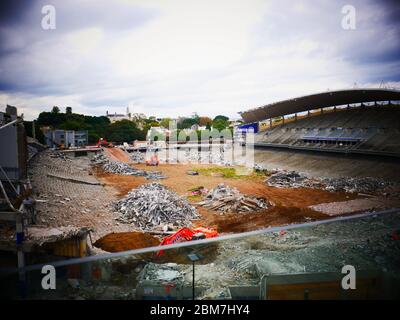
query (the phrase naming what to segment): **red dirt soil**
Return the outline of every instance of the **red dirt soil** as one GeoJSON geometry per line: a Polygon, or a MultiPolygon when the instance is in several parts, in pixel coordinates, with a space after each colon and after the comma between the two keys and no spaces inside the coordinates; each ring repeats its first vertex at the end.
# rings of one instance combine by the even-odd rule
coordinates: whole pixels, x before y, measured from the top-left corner
{"type": "Polygon", "coordinates": [[[94,247],[95,246],[104,250],[108,252],[117,252],[155,246],[159,245],[160,241],[155,237],[149,234],[140,232],[123,232],[121,233],[111,233],[101,238],[94,243],[94,247]]]}
{"type": "MultiPolygon", "coordinates": [[[[111,233],[94,242],[94,246],[108,252],[118,252],[145,248],[159,245],[161,241],[157,238],[147,233],[137,232],[124,232],[120,233],[111,233]]],[[[158,263],[174,262],[175,263],[186,264],[190,263],[186,255],[193,250],[189,247],[188,248],[184,248],[165,250],[163,254],[158,257],[155,252],[139,254],[137,256],[142,259],[158,263]]],[[[214,260],[217,254],[218,248],[218,244],[214,243],[215,244],[210,244],[196,247],[197,251],[206,257],[200,264],[208,263],[214,260]]]]}

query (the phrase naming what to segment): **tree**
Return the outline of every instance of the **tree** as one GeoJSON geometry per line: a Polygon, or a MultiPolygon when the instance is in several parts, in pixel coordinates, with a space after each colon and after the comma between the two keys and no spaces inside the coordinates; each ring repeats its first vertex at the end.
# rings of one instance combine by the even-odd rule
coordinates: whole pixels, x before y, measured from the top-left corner
{"type": "Polygon", "coordinates": [[[66,112],[64,113],[68,114],[72,114],[72,107],[68,106],[66,108],[66,112]]]}
{"type": "Polygon", "coordinates": [[[160,126],[168,129],[169,128],[169,124],[171,120],[171,118],[163,118],[160,122],[159,124],[160,126]]]}
{"type": "Polygon", "coordinates": [[[46,126],[50,127],[54,129],[75,130],[89,130],[89,143],[93,143],[97,141],[99,137],[105,137],[106,128],[110,125],[110,121],[107,117],[103,116],[98,117],[94,116],[88,116],[80,114],[73,113],[69,114],[58,112],[60,113],[46,112],[41,112],[37,120],[37,125],[42,127],[46,126]]]}
{"type": "Polygon", "coordinates": [[[109,125],[106,131],[106,136],[108,140],[119,143],[126,142],[130,142],[134,140],[145,140],[145,132],[139,129],[134,122],[124,119],[125,120],[118,121],[109,125]]]}
{"type": "Polygon", "coordinates": [[[58,114],[60,111],[59,107],[57,106],[53,106],[52,111],[52,113],[58,114]]]}
{"type": "Polygon", "coordinates": [[[221,115],[217,115],[213,120],[212,126],[214,126],[212,127],[221,131],[229,126],[229,118],[225,116],[221,115]]]}
{"type": "Polygon", "coordinates": [[[221,119],[218,119],[213,121],[213,128],[218,130],[221,131],[224,129],[226,129],[229,125],[228,121],[221,119]]]}
{"type": "Polygon", "coordinates": [[[212,119],[208,117],[204,116],[203,117],[199,117],[199,125],[202,126],[207,126],[208,123],[209,125],[212,124],[212,119]]]}
{"type": "MultiPolygon", "coordinates": [[[[45,144],[45,140],[44,135],[42,131],[36,121],[35,122],[35,134],[36,138],[40,143],[45,144]]],[[[26,132],[27,135],[31,137],[33,137],[33,121],[24,121],[24,125],[26,132]]]]}
{"type": "Polygon", "coordinates": [[[228,121],[229,119],[230,118],[222,115],[218,115],[212,120],[215,121],[219,120],[228,121]]]}
{"type": "Polygon", "coordinates": [[[185,129],[193,127],[191,126],[199,123],[199,118],[196,114],[194,117],[187,118],[183,118],[177,125],[178,129],[185,129]]]}

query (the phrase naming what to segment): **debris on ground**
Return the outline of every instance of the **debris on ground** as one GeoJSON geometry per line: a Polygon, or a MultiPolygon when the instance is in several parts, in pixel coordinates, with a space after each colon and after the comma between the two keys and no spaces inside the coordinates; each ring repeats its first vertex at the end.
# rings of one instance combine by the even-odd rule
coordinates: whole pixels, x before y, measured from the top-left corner
{"type": "Polygon", "coordinates": [[[177,227],[181,227],[190,225],[192,219],[196,219],[200,217],[196,209],[189,203],[187,199],[171,191],[164,186],[158,183],[143,184],[139,187],[130,191],[126,197],[114,203],[115,210],[121,215],[119,220],[123,222],[132,223],[140,229],[145,231],[152,230],[163,225],[170,223],[177,227]]]}
{"type": "Polygon", "coordinates": [[[339,191],[343,191],[351,193],[373,193],[379,190],[382,190],[393,185],[393,183],[385,181],[381,179],[370,177],[360,177],[356,178],[350,177],[342,177],[338,178],[322,178],[322,181],[325,186],[325,190],[338,192],[339,191]]]}
{"type": "Polygon", "coordinates": [[[262,198],[253,197],[247,196],[239,192],[236,188],[232,188],[222,183],[215,188],[209,191],[204,198],[204,201],[199,202],[198,204],[206,208],[222,212],[231,212],[235,213],[252,212],[267,208],[272,205],[270,202],[262,198]]]}
{"type": "Polygon", "coordinates": [[[61,152],[55,151],[54,151],[48,155],[52,158],[65,160],[67,160],[65,161],[70,160],[66,155],[66,154],[61,152]]]}
{"type": "Polygon", "coordinates": [[[32,227],[27,227],[27,239],[34,241],[40,245],[44,243],[54,242],[62,240],[70,239],[75,237],[79,237],[86,234],[92,230],[89,228],[83,227],[63,226],[65,227],[50,228],[42,226],[36,226],[32,227]]]}
{"type": "Polygon", "coordinates": [[[376,210],[381,210],[389,208],[399,207],[400,203],[400,199],[388,198],[383,198],[375,197],[373,198],[359,198],[351,200],[343,201],[338,201],[326,203],[322,203],[314,205],[309,206],[308,208],[312,209],[312,210],[326,214],[330,216],[334,216],[352,213],[365,211],[376,210]]]}
{"type": "Polygon", "coordinates": [[[102,165],[103,170],[109,173],[119,174],[123,175],[144,176],[146,179],[151,180],[162,179],[166,178],[161,172],[157,171],[147,171],[133,168],[129,164],[121,162],[113,161],[101,154],[100,154],[93,157],[92,162],[93,164],[102,165]]]}
{"type": "Polygon", "coordinates": [[[199,187],[195,187],[188,190],[190,191],[192,196],[204,195],[208,193],[208,189],[204,188],[204,186],[197,186],[199,187]]]}
{"type": "Polygon", "coordinates": [[[135,151],[129,154],[130,158],[133,161],[131,162],[138,163],[144,163],[145,161],[145,155],[139,151],[135,151]]]}
{"type": "Polygon", "coordinates": [[[294,171],[288,171],[282,170],[274,173],[266,179],[266,183],[270,186],[281,188],[296,188],[311,187],[315,187],[316,182],[308,178],[305,174],[294,171]]]}
{"type": "Polygon", "coordinates": [[[318,188],[333,192],[364,193],[369,193],[384,192],[390,188],[394,187],[394,183],[371,177],[348,177],[330,178],[326,177],[316,178],[311,178],[304,174],[296,171],[276,170],[273,174],[266,179],[266,183],[270,186],[281,188],[318,188]]]}
{"type": "Polygon", "coordinates": [[[183,268],[174,263],[162,264],[163,265],[152,263],[148,263],[145,267],[141,272],[139,276],[140,280],[151,281],[152,285],[158,284],[162,285],[166,283],[173,283],[176,285],[182,285],[184,282],[184,273],[180,270],[183,268]]]}

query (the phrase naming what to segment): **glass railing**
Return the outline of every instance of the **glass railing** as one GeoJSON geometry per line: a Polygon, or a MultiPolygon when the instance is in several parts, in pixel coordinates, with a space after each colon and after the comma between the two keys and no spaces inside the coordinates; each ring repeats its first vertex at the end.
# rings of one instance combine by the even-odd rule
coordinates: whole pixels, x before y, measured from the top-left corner
{"type": "Polygon", "coordinates": [[[398,299],[400,295],[400,214],[393,210],[382,214],[376,214],[355,218],[345,217],[329,223],[311,222],[300,226],[292,225],[249,232],[244,234],[224,235],[214,238],[181,243],[164,247],[162,252],[156,247],[92,256],[81,259],[59,260],[42,269],[39,265],[28,266],[24,272],[11,271],[1,275],[1,294],[3,298],[20,299],[154,299],[275,299],[398,299]]]}

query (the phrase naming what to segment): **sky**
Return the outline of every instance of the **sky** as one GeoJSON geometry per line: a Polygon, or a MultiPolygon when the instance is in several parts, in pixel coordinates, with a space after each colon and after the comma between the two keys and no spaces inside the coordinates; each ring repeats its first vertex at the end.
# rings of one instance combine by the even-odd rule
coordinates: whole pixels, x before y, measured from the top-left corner
{"type": "Polygon", "coordinates": [[[141,112],[148,116],[167,117],[191,116],[195,111],[200,115],[213,117],[221,113],[232,118],[240,118],[238,112],[277,101],[329,90],[384,86],[400,88],[400,5],[398,1],[324,0],[313,1],[263,0],[115,0],[84,0],[54,1],[2,0],[0,6],[0,111],[8,104],[17,106],[27,120],[35,119],[41,111],[50,111],[55,104],[62,110],[70,105],[74,112],[92,115],[105,115],[106,111],[124,113],[128,105],[131,112],[141,112]],[[46,4],[55,7],[55,29],[43,29],[42,21],[47,15],[41,10],[46,4]],[[351,5],[355,10],[355,29],[344,29],[342,23],[348,12],[342,12],[344,5],[351,5]]]}

